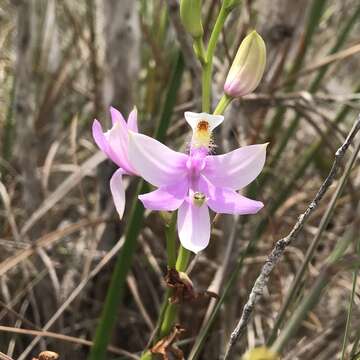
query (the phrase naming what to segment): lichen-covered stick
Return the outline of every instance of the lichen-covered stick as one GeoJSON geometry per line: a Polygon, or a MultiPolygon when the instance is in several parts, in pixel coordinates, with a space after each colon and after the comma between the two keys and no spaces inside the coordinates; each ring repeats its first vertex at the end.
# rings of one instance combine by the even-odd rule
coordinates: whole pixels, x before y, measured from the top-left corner
{"type": "Polygon", "coordinates": [[[360,115],[359,115],[345,141],[336,152],[334,161],[331,170],[316,195],[303,214],[299,216],[298,220],[288,235],[277,242],[262,268],[260,274],[257,278],[252,289],[247,302],[244,307],[240,319],[232,333],[225,353],[224,360],[227,360],[234,345],[239,338],[243,335],[255,306],[268,282],[270,274],[276,265],[280,260],[285,250],[297,237],[299,233],[303,228],[306,221],[316,208],[333,181],[340,166],[345,153],[349,147],[360,128],[360,115]]]}

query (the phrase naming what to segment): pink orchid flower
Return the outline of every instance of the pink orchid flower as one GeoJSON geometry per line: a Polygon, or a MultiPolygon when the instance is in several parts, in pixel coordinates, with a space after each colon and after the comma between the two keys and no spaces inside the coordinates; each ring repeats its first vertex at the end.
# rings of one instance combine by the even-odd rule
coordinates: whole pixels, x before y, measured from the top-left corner
{"type": "Polygon", "coordinates": [[[110,181],[110,187],[115,206],[121,219],[123,215],[125,206],[125,190],[122,181],[122,175],[137,175],[136,171],[129,161],[128,154],[129,130],[134,133],[138,133],[137,118],[137,112],[136,108],[130,113],[127,122],[119,111],[112,107],[111,106],[110,111],[112,123],[112,128],[104,133],[101,125],[99,121],[95,119],[93,123],[92,130],[93,138],[98,146],[119,168],[113,175],[110,181]]]}
{"type": "Polygon", "coordinates": [[[217,213],[230,214],[255,214],[263,207],[263,203],[244,197],[237,192],[255,179],[261,171],[265,162],[267,144],[254,145],[246,146],[222,155],[209,155],[212,143],[211,135],[214,128],[223,122],[223,116],[185,112],[185,118],[193,130],[193,134],[189,154],[174,151],[151,137],[133,131],[129,131],[128,163],[131,167],[133,173],[136,173],[158,189],[152,192],[138,196],[146,209],[161,211],[173,211],[178,209],[178,217],[177,224],[179,237],[183,247],[196,253],[204,249],[209,243],[211,227],[210,221],[209,208],[217,213]]]}

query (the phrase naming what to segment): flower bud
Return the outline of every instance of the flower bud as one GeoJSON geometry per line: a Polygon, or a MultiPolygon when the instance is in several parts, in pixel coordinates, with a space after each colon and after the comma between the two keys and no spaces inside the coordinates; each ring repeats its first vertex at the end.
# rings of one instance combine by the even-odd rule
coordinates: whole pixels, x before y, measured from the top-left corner
{"type": "Polygon", "coordinates": [[[180,16],[183,24],[186,30],[190,33],[192,37],[197,38],[203,36],[203,28],[201,20],[201,10],[202,0],[181,0],[180,5],[180,16]]]}
{"type": "Polygon", "coordinates": [[[280,360],[280,357],[275,353],[269,349],[265,347],[258,347],[250,350],[244,355],[243,354],[242,360],[280,360]]]}
{"type": "Polygon", "coordinates": [[[256,31],[252,31],[249,35],[247,35],[240,45],[232,65],[227,76],[224,87],[224,93],[231,97],[239,97],[251,93],[258,85],[264,73],[266,62],[266,49],[264,41],[256,31]]]}

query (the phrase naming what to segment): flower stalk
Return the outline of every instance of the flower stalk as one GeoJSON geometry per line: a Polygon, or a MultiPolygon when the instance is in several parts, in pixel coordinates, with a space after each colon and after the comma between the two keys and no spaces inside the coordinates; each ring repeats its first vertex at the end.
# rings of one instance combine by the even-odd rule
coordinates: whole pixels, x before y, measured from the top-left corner
{"type": "Polygon", "coordinates": [[[211,78],[213,66],[213,59],[214,53],[220,34],[225,22],[227,17],[231,13],[232,8],[228,7],[227,1],[223,1],[221,8],[212,32],[210,38],[207,49],[206,54],[206,61],[203,65],[202,78],[202,110],[205,112],[211,112],[211,78]]]}
{"type": "Polygon", "coordinates": [[[213,113],[215,115],[220,115],[224,113],[227,107],[231,102],[234,99],[228,96],[229,95],[224,94],[221,98],[215,109],[213,113]]]}

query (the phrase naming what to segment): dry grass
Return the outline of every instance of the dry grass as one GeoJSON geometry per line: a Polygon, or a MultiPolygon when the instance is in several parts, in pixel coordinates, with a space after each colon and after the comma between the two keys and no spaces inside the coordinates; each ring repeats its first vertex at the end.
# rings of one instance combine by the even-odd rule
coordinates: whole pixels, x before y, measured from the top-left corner
{"type": "MultiPolygon", "coordinates": [[[[127,113],[135,103],[139,108],[141,128],[147,133],[152,132],[159,117],[170,75],[173,53],[178,46],[173,17],[164,22],[166,2],[161,0],[139,1],[134,11],[140,18],[130,24],[135,34],[133,42],[114,37],[118,44],[110,55],[121,58],[118,64],[109,64],[108,33],[103,31],[110,22],[101,2],[29,1],[28,15],[32,22],[27,30],[18,21],[23,1],[0,0],[0,170],[0,352],[0,359],[31,359],[46,349],[58,352],[61,359],[85,359],[88,353],[127,222],[135,191],[135,180],[128,179],[126,215],[122,223],[118,219],[109,196],[108,181],[113,169],[98,151],[91,137],[91,121],[96,116],[105,121],[109,102],[127,113]],[[30,42],[23,58],[17,42],[21,34],[30,42]],[[20,82],[25,87],[18,98],[20,82]],[[28,69],[22,74],[18,73],[21,67],[28,69]],[[109,70],[117,69],[113,78],[109,70]]],[[[236,12],[231,16],[221,37],[214,62],[214,104],[219,97],[230,60],[247,29],[254,26],[264,35],[269,52],[266,76],[258,92],[234,103],[226,112],[226,124],[214,135],[220,152],[271,138],[270,161],[294,116],[300,116],[299,123],[275,167],[265,168],[269,175],[265,185],[256,189],[256,197],[265,203],[265,210],[257,217],[242,217],[235,220],[229,216],[222,216],[216,221],[209,247],[191,261],[190,276],[197,289],[221,292],[235,267],[236,259],[254,237],[258,238],[257,245],[247,256],[236,283],[225,302],[201,352],[200,359],[219,359],[224,350],[244,304],[264,261],[278,239],[286,235],[314,196],[331,166],[334,151],[343,141],[360,108],[360,81],[359,50],[360,16],[340,49],[333,54],[328,54],[342,28],[359,6],[356,0],[328,1],[299,73],[286,75],[298,55],[311,1],[259,1],[244,1],[241,13],[236,12]],[[271,207],[282,193],[309,148],[320,139],[324,140],[306,169],[275,209],[271,207]],[[310,83],[325,65],[330,66],[316,92],[308,90],[310,83]],[[279,129],[269,136],[273,115],[281,108],[286,110],[279,129]],[[347,112],[338,123],[333,122],[344,107],[347,112]],[[288,83],[296,80],[296,86],[288,92],[288,83]],[[267,221],[262,231],[258,233],[260,221],[267,221]]],[[[157,214],[146,212],[137,250],[128,279],[123,304],[115,315],[117,320],[108,354],[109,359],[138,358],[148,342],[157,320],[165,288],[162,277],[166,269],[166,254],[163,221],[157,214]]],[[[282,355],[284,359],[340,359],[348,306],[352,287],[352,270],[334,276],[318,304],[308,315],[282,355]]],[[[288,290],[325,213],[332,194],[338,183],[338,179],[277,267],[236,351],[238,358],[244,350],[266,342],[288,290]]],[[[312,259],[298,295],[288,314],[288,318],[316,280],[328,256],[350,228],[359,225],[360,167],[357,161],[312,259]]],[[[189,70],[196,67],[191,59],[183,76],[166,141],[169,146],[177,149],[189,136],[183,117],[184,110],[198,110],[199,83],[189,70]]],[[[187,330],[179,344],[185,354],[189,354],[199,332],[215,303],[206,297],[181,309],[180,322],[187,330]]],[[[346,359],[357,359],[349,355],[360,325],[358,286],[355,293],[350,335],[346,359]]],[[[214,22],[219,1],[205,0],[204,5],[209,30],[214,22]]],[[[348,251],[355,254],[359,227],[355,227],[354,239],[348,251]]]]}

